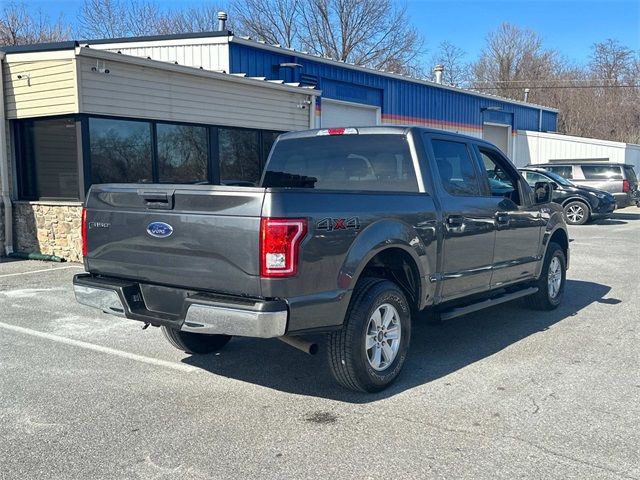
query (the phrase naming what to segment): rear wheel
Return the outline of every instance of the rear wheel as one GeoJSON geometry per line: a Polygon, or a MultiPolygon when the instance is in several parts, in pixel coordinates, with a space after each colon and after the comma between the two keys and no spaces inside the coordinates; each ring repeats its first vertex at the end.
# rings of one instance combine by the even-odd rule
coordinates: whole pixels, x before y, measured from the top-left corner
{"type": "Polygon", "coordinates": [[[343,386],[352,390],[368,392],[376,392],[384,389],[397,378],[405,361],[410,341],[411,327],[411,309],[403,293],[397,285],[389,281],[381,279],[366,278],[359,282],[354,292],[342,329],[331,333],[328,340],[328,354],[330,366],[335,379],[343,386]]]}
{"type": "Polygon", "coordinates": [[[554,310],[561,302],[563,297],[566,278],[566,258],[563,250],[557,243],[550,243],[547,250],[541,275],[537,281],[538,293],[524,298],[525,303],[531,308],[539,310],[554,310]]]}
{"type": "Polygon", "coordinates": [[[189,332],[185,332],[166,326],[162,326],[162,330],[166,339],[176,348],[187,353],[198,354],[206,354],[215,352],[220,350],[230,341],[232,337],[227,335],[208,335],[189,332]]]}
{"type": "Polygon", "coordinates": [[[587,204],[581,201],[572,201],[564,206],[564,215],[567,222],[572,225],[582,225],[589,221],[590,215],[590,210],[587,204]]]}

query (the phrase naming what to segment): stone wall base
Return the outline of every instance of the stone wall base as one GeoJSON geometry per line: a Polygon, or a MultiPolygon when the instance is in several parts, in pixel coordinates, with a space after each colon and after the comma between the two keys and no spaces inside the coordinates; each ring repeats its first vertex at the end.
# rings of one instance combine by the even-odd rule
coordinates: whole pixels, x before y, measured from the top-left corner
{"type": "Polygon", "coordinates": [[[51,204],[40,202],[36,203],[24,202],[15,202],[13,207],[14,233],[14,251],[30,253],[39,253],[58,256],[70,261],[82,261],[81,232],[81,215],[82,207],[78,204],[51,204]]]}

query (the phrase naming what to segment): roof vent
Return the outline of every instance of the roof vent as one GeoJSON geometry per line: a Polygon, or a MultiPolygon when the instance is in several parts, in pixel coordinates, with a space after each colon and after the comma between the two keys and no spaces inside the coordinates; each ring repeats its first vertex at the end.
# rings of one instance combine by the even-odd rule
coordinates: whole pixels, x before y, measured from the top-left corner
{"type": "Polygon", "coordinates": [[[435,76],[435,82],[439,84],[442,84],[442,77],[444,70],[444,66],[441,64],[437,64],[439,65],[436,65],[433,71],[435,76]]]}
{"type": "Polygon", "coordinates": [[[226,29],[226,22],[228,18],[227,13],[223,11],[221,11],[217,13],[218,23],[218,31],[225,31],[226,29]]]}

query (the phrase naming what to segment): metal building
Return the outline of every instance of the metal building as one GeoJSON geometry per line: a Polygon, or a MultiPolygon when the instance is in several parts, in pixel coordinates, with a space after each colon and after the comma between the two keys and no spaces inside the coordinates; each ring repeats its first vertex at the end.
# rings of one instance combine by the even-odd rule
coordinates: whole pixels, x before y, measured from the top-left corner
{"type": "Polygon", "coordinates": [[[485,138],[499,146],[506,154],[513,156],[517,132],[523,130],[547,132],[556,130],[557,110],[550,108],[450,86],[433,81],[421,80],[390,72],[379,71],[235,36],[228,31],[197,34],[131,38],[87,42],[91,47],[207,69],[311,86],[323,91],[316,105],[316,127],[331,127],[379,124],[414,124],[455,131],[485,138]]]}
{"type": "Polygon", "coordinates": [[[1,249],[55,254],[77,261],[80,257],[79,223],[81,202],[91,184],[110,182],[161,183],[196,183],[252,185],[258,180],[271,145],[280,132],[297,129],[380,124],[417,124],[485,137],[509,155],[513,154],[519,132],[556,130],[556,110],[387,72],[382,72],[234,36],[230,31],[205,33],[56,43],[5,48],[1,53],[0,156],[0,182],[2,198],[0,240],[1,249]]]}

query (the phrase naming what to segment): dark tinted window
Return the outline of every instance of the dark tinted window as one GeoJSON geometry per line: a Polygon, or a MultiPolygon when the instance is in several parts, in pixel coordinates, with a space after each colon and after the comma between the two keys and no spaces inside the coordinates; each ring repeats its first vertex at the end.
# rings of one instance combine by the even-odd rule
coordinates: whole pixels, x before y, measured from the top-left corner
{"type": "Polygon", "coordinates": [[[261,172],[260,157],[260,140],[259,131],[238,129],[219,128],[219,137],[220,176],[222,184],[230,185],[237,184],[242,185],[255,184],[259,180],[261,172]]]}
{"type": "Polygon", "coordinates": [[[157,137],[158,178],[160,182],[179,183],[187,183],[206,182],[208,177],[207,172],[208,146],[207,131],[205,127],[166,124],[158,123],[156,127],[157,137]]]}
{"type": "Polygon", "coordinates": [[[445,189],[450,193],[454,195],[480,195],[480,188],[478,178],[473,166],[473,163],[468,149],[465,143],[441,140],[433,140],[432,145],[441,181],[445,189]]]}
{"type": "Polygon", "coordinates": [[[582,165],[581,167],[585,179],[590,180],[622,180],[622,172],[620,166],[609,166],[587,165],[582,165]]]}
{"type": "Polygon", "coordinates": [[[20,176],[20,194],[21,198],[33,200],[42,199],[61,199],[74,200],[79,198],[76,122],[73,118],[50,120],[32,120],[21,122],[18,126],[19,138],[17,147],[20,176]]]}
{"type": "Polygon", "coordinates": [[[572,166],[544,166],[544,169],[548,170],[568,179],[572,179],[573,177],[572,170],[572,166]]]}
{"type": "Polygon", "coordinates": [[[321,136],[279,141],[268,164],[263,186],[327,189],[334,190],[391,191],[418,192],[418,187],[406,138],[400,135],[359,135],[321,136]]]}
{"type": "Polygon", "coordinates": [[[152,181],[152,169],[151,124],[146,122],[91,118],[89,124],[92,183],[135,183],[152,181]]]}

